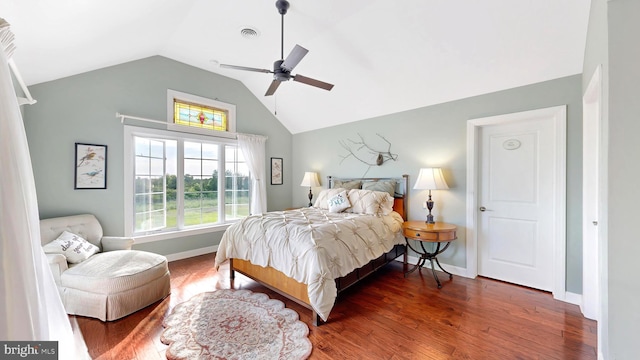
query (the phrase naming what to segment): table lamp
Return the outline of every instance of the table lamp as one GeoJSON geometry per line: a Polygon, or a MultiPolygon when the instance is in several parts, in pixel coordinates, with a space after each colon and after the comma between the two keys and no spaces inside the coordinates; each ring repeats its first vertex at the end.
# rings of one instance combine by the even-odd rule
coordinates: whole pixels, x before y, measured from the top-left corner
{"type": "Polygon", "coordinates": [[[431,224],[435,223],[433,215],[431,213],[432,208],[433,210],[434,203],[431,196],[431,190],[449,189],[445,181],[440,168],[421,168],[418,177],[414,186],[413,189],[424,189],[429,190],[429,196],[427,202],[427,208],[429,212],[427,216],[426,223],[431,224]]]}
{"type": "Polygon", "coordinates": [[[308,193],[309,202],[308,206],[311,207],[312,205],[312,201],[311,203],[313,196],[312,191],[312,187],[319,187],[320,185],[318,178],[318,174],[315,172],[305,172],[302,182],[299,186],[308,186],[309,188],[309,195],[308,193]]]}

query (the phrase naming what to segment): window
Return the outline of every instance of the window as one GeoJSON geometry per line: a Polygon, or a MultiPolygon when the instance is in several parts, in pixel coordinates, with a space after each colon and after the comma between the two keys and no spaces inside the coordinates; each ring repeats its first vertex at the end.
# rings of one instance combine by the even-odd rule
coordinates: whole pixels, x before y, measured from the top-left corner
{"type": "Polygon", "coordinates": [[[220,225],[237,220],[249,215],[249,173],[248,168],[235,140],[208,137],[151,129],[147,129],[125,126],[125,151],[131,158],[132,167],[124,175],[131,180],[126,183],[130,195],[128,215],[128,233],[141,235],[159,232],[180,231],[203,228],[220,225]]]}
{"type": "Polygon", "coordinates": [[[217,131],[227,131],[228,127],[228,112],[227,110],[193,104],[174,98],[174,113],[173,122],[175,124],[217,131]]]}
{"type": "Polygon", "coordinates": [[[206,98],[169,89],[167,92],[167,115],[168,129],[185,132],[226,137],[233,137],[236,130],[235,125],[235,105],[226,103],[216,100],[206,98]]]}

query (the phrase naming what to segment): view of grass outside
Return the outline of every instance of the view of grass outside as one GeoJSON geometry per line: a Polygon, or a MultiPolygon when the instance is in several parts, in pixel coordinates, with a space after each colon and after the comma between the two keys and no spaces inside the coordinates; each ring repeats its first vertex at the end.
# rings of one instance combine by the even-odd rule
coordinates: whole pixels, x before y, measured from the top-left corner
{"type": "MultiPolygon", "coordinates": [[[[177,228],[177,210],[176,190],[177,184],[175,175],[167,175],[166,177],[150,180],[143,178],[136,178],[137,189],[161,189],[166,179],[166,199],[163,192],[136,193],[136,231],[145,231],[163,228],[177,228]],[[150,182],[149,187],[143,184],[150,182]]],[[[217,223],[219,218],[218,209],[218,192],[209,190],[213,188],[217,189],[217,172],[214,172],[214,176],[208,179],[200,179],[196,180],[190,175],[185,175],[184,214],[184,226],[191,226],[217,223]]],[[[225,177],[229,187],[233,187],[232,181],[236,182],[236,187],[247,187],[243,189],[225,191],[225,217],[227,221],[249,216],[249,203],[248,176],[239,176],[235,174],[228,174],[225,177]]]]}
{"type": "MultiPolygon", "coordinates": [[[[177,142],[170,140],[149,139],[136,137],[135,180],[135,232],[139,232],[213,224],[218,223],[221,219],[219,212],[219,202],[222,198],[218,191],[218,182],[219,152],[223,148],[218,144],[184,141],[184,175],[182,179],[184,191],[181,195],[183,215],[183,223],[178,225],[178,197],[177,156],[177,142]]],[[[249,215],[249,170],[236,146],[224,145],[226,158],[224,176],[224,217],[224,221],[239,219],[249,215]]]]}

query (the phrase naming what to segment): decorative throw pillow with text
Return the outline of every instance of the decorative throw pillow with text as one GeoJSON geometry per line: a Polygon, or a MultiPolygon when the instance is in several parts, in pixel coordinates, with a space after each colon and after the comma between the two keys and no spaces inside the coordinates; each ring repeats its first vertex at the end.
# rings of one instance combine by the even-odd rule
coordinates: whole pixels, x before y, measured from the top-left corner
{"type": "Polygon", "coordinates": [[[69,263],[79,263],[85,260],[95,253],[99,252],[99,248],[78,235],[72,233],[65,230],[57,239],[43,246],[44,253],[56,254],[60,254],[64,255],[69,263]]]}
{"type": "Polygon", "coordinates": [[[351,205],[348,198],[346,190],[328,199],[328,203],[329,211],[335,213],[341,212],[346,209],[350,207],[351,205]]]}

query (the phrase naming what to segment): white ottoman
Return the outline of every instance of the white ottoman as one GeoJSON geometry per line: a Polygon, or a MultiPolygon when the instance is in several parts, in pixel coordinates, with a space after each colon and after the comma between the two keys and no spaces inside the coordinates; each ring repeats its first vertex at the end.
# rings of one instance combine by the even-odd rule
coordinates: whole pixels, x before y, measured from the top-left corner
{"type": "Polygon", "coordinates": [[[148,252],[132,250],[119,250],[96,254],[63,272],[60,277],[60,290],[67,313],[77,315],[93,317],[106,321],[115,320],[130,314],[166,297],[170,292],[170,277],[166,257],[148,252]]]}

